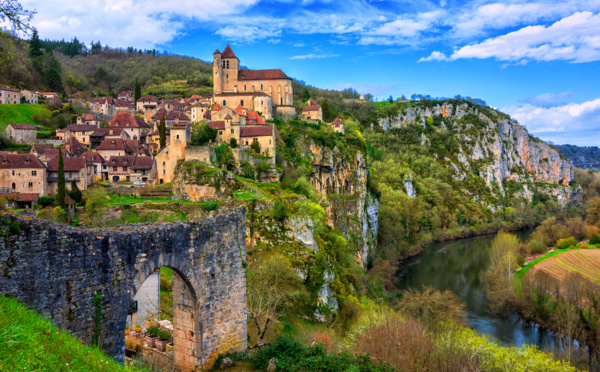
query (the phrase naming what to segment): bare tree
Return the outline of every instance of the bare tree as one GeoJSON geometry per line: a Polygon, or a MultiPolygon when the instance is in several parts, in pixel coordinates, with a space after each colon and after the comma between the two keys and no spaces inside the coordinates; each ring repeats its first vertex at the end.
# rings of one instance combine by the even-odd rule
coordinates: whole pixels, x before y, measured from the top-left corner
{"type": "Polygon", "coordinates": [[[0,23],[9,23],[9,30],[14,33],[18,33],[22,32],[26,34],[32,30],[30,23],[36,13],[36,11],[25,10],[21,4],[16,0],[0,0],[0,23]]]}

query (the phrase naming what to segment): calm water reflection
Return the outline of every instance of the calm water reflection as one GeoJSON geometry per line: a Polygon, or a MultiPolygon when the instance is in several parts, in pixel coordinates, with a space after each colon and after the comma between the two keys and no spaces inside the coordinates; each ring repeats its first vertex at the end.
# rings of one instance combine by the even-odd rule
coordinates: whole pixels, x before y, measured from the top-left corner
{"type": "MultiPolygon", "coordinates": [[[[516,314],[508,318],[491,313],[489,309],[489,302],[486,297],[482,282],[479,276],[480,272],[487,269],[489,263],[488,254],[494,235],[444,242],[436,243],[424,249],[421,255],[412,258],[405,262],[399,271],[399,289],[403,290],[413,288],[418,288],[427,285],[440,289],[450,289],[455,293],[466,303],[470,327],[482,333],[491,335],[505,345],[521,346],[525,344],[533,344],[543,349],[554,346],[554,340],[551,332],[524,325],[516,314]]],[[[530,231],[519,233],[522,239],[529,235],[530,231]]]]}

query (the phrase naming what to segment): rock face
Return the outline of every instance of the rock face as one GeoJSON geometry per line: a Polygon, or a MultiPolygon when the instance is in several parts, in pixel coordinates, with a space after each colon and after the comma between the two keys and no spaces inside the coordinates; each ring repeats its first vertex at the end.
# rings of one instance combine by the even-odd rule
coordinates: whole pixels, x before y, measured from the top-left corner
{"type": "MultiPolygon", "coordinates": [[[[460,148],[456,157],[444,159],[454,170],[456,179],[468,181],[468,175],[476,172],[485,182],[492,192],[498,196],[505,196],[506,181],[514,181],[520,185],[519,195],[531,201],[533,196],[531,189],[554,196],[564,205],[570,202],[577,203],[580,199],[580,192],[576,189],[571,189],[570,185],[574,178],[571,163],[553,147],[529,134],[527,130],[505,114],[486,107],[470,106],[466,103],[456,105],[447,102],[430,108],[410,107],[394,117],[380,119],[379,123],[385,130],[410,125],[433,125],[437,131],[451,130],[460,143],[460,148]],[[543,186],[547,184],[562,186],[550,188],[543,186]]],[[[421,143],[425,145],[429,145],[429,140],[424,134],[421,143]]]]}
{"type": "Polygon", "coordinates": [[[89,344],[98,337],[101,349],[119,361],[125,361],[124,331],[131,301],[143,282],[158,268],[165,265],[173,269],[174,363],[180,371],[193,371],[199,368],[210,369],[219,354],[232,350],[244,352],[247,348],[246,273],[243,266],[246,258],[244,241],[245,209],[238,209],[229,214],[194,222],[163,224],[140,224],[123,226],[116,229],[81,229],[4,214],[0,220],[0,294],[17,298],[50,319],[53,323],[89,344]],[[100,318],[100,333],[94,331],[96,317],[100,318]],[[99,312],[95,304],[96,297],[100,299],[101,307],[99,312]]]}

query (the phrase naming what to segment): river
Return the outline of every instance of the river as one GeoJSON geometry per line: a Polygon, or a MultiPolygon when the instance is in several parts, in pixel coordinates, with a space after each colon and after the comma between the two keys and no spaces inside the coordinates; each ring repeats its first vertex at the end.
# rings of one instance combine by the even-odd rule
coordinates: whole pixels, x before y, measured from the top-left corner
{"type": "MultiPolygon", "coordinates": [[[[524,325],[516,314],[506,317],[494,314],[490,311],[484,288],[484,284],[480,279],[480,272],[486,270],[489,264],[488,252],[491,246],[491,242],[495,235],[488,235],[465,239],[435,243],[423,249],[422,253],[405,261],[398,272],[398,289],[403,290],[425,286],[431,286],[441,290],[450,289],[455,293],[465,302],[468,313],[468,322],[471,328],[494,337],[504,345],[514,345],[519,347],[524,344],[537,345],[540,349],[552,348],[555,342],[552,332],[534,327],[524,325]]],[[[521,239],[527,238],[531,231],[519,232],[521,239]]]]}

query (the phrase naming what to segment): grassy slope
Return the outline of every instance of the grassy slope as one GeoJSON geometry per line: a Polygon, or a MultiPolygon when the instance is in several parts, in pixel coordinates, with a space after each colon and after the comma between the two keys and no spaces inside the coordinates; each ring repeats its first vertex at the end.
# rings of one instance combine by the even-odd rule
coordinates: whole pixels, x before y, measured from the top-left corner
{"type": "Polygon", "coordinates": [[[44,111],[49,112],[45,105],[24,104],[10,105],[2,104],[0,107],[0,130],[4,131],[9,123],[26,123],[34,125],[38,125],[33,121],[33,115],[44,111]]]}
{"type": "Polygon", "coordinates": [[[17,301],[0,296],[0,371],[128,371],[132,370],[120,365],[97,349],[86,346],[77,338],[57,328],[34,311],[28,309],[17,301]]]}

